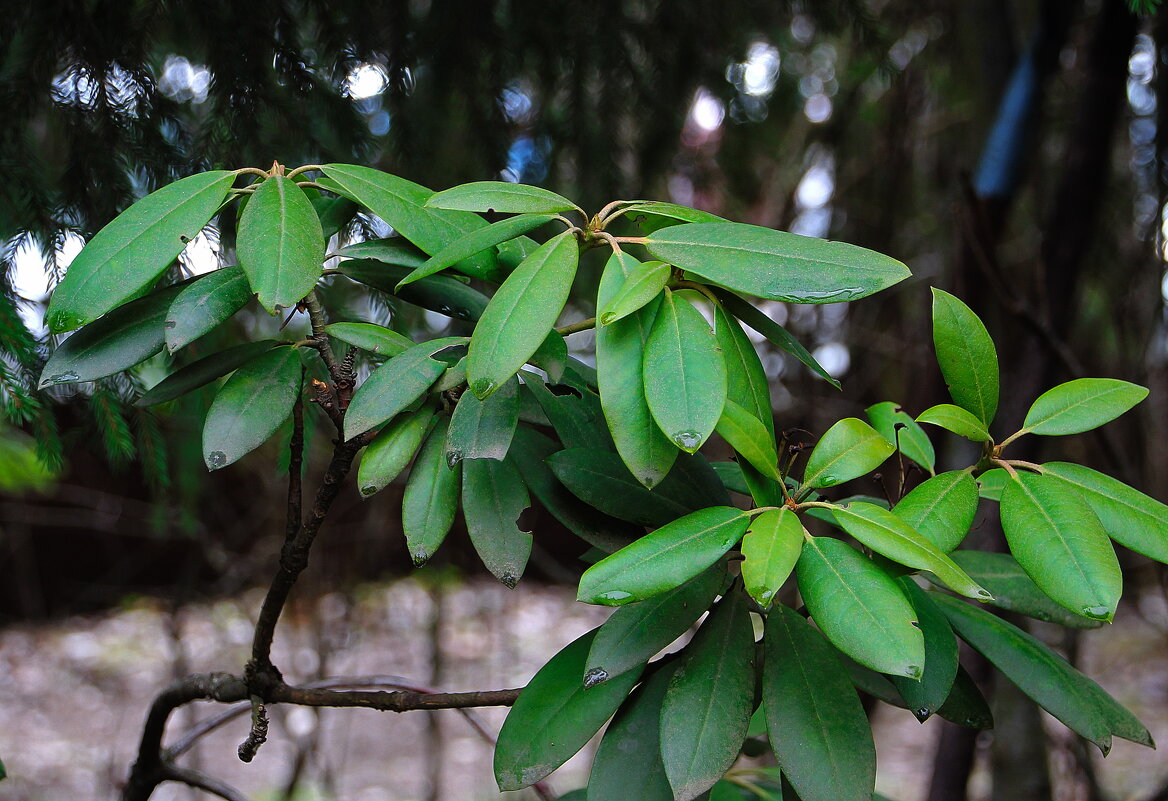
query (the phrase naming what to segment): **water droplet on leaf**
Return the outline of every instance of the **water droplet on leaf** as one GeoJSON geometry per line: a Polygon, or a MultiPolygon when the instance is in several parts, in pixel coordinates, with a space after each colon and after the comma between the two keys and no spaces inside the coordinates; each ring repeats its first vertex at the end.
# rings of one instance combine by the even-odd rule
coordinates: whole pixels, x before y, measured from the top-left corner
{"type": "Polygon", "coordinates": [[[673,434],[671,438],[676,445],[687,452],[692,453],[696,451],[702,443],[702,439],[698,433],[693,431],[684,431],[673,434]]]}
{"type": "Polygon", "coordinates": [[[923,707],[913,711],[914,715],[922,722],[929,718],[932,713],[928,708],[923,707]]]}
{"type": "Polygon", "coordinates": [[[61,333],[75,328],[83,322],[79,316],[65,312],[58,311],[50,315],[46,321],[50,330],[55,333],[61,333]]]}
{"type": "Polygon", "coordinates": [[[363,496],[368,497],[374,494],[378,491],[377,487],[371,485],[367,485],[360,488],[360,492],[363,496]]]}
{"type": "Polygon", "coordinates": [[[519,577],[511,572],[504,572],[499,576],[499,580],[510,589],[514,589],[517,585],[519,581],[519,577]]]}
{"type": "Polygon", "coordinates": [[[597,599],[604,603],[608,602],[617,603],[626,600],[632,597],[632,594],[624,591],[616,590],[612,590],[598,595],[597,599]]]}
{"type": "Polygon", "coordinates": [[[217,469],[225,465],[227,461],[226,455],[221,451],[212,451],[207,457],[207,464],[212,470],[217,469]]]}
{"type": "Polygon", "coordinates": [[[412,553],[412,560],[416,568],[417,567],[421,567],[427,563],[431,556],[432,555],[422,550],[412,553]]]}
{"type": "Polygon", "coordinates": [[[459,461],[463,459],[463,452],[457,449],[453,449],[446,452],[446,461],[449,469],[453,469],[459,461]]]}
{"type": "Polygon", "coordinates": [[[41,382],[41,386],[59,385],[59,384],[75,382],[79,381],[79,377],[77,373],[70,371],[51,376],[41,382]]]}
{"type": "Polygon", "coordinates": [[[600,323],[603,325],[609,325],[617,319],[617,315],[612,312],[608,312],[602,314],[600,318],[600,323]]]}
{"type": "Polygon", "coordinates": [[[583,681],[583,685],[585,689],[589,689],[607,680],[610,676],[605,669],[599,667],[588,670],[585,675],[583,681]]]}
{"type": "Polygon", "coordinates": [[[497,386],[495,382],[488,379],[479,379],[469,386],[475,397],[481,400],[485,399],[489,395],[494,391],[497,386]]]}
{"type": "Polygon", "coordinates": [[[1090,606],[1082,609],[1082,614],[1087,617],[1100,620],[1106,620],[1110,619],[1110,610],[1108,607],[1100,605],[1101,606],[1090,606]]]}
{"type": "Polygon", "coordinates": [[[907,677],[919,680],[923,672],[922,667],[918,665],[909,665],[905,667],[905,673],[907,677]]]}

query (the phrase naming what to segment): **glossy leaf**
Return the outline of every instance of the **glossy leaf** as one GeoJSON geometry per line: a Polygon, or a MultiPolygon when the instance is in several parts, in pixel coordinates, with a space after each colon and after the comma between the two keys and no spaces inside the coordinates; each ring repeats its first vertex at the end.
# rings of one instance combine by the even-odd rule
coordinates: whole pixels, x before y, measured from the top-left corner
{"type": "Polygon", "coordinates": [[[631,603],[616,609],[599,629],[587,659],[583,679],[585,686],[590,686],[645,664],[656,654],[686,632],[714,601],[726,580],[725,563],[718,563],[677,587],[645,600],[631,603]]]}
{"type": "Polygon", "coordinates": [[[999,503],[1001,494],[1010,479],[1009,475],[1003,468],[993,468],[980,474],[976,479],[979,489],[979,496],[999,503]]]}
{"type": "Polygon", "coordinates": [[[227,196],[235,177],[234,172],[212,171],[190,176],[165,186],[134,203],[96,234],[71,263],[64,277],[54,291],[46,313],[46,324],[52,333],[62,333],[94,320],[140,294],[158,278],[216,213],[227,196]]]}
{"type": "Polygon", "coordinates": [[[658,529],[589,568],[581,577],[577,600],[615,606],[651,597],[678,586],[709,567],[738,542],[747,527],[749,519],[745,513],[732,507],[714,506],[693,512],[658,529]]]}
{"type": "Polygon", "coordinates": [[[1121,380],[1102,378],[1084,378],[1063,383],[1049,390],[1036,399],[1027,414],[1022,429],[1038,435],[1069,435],[1094,429],[1118,417],[1142,401],[1149,394],[1146,388],[1121,380]]]}
{"type": "Polygon", "coordinates": [[[812,617],[828,639],[843,652],[860,663],[880,672],[906,676],[916,680],[922,675],[925,656],[923,640],[914,609],[894,580],[874,562],[840,540],[828,537],[811,537],[804,542],[796,570],[800,592],[812,617]]]}
{"type": "Polygon", "coordinates": [[[949,471],[935,476],[921,483],[901,499],[893,509],[894,513],[945,553],[952,551],[963,541],[972,524],[978,508],[979,495],[976,482],[967,471],[949,471]]]}
{"type": "Polygon", "coordinates": [[[690,801],[713,786],[736,761],[745,738],[755,704],[755,645],[753,628],[744,595],[734,591],[714,609],[685,649],[679,666],[672,676],[661,709],[661,757],[676,801],[690,801]]]}
{"type": "Polygon", "coordinates": [[[923,722],[942,707],[951,694],[958,667],[958,645],[957,640],[946,618],[929,597],[910,577],[905,576],[896,580],[916,612],[918,626],[923,634],[924,646],[924,670],[918,681],[892,675],[892,681],[914,715],[919,720],[923,722]]]}
{"type": "Polygon", "coordinates": [[[468,459],[463,462],[462,491],[462,507],[471,541],[487,569],[506,586],[514,588],[522,575],[532,548],[531,532],[520,530],[518,523],[519,515],[531,504],[528,492],[518,471],[511,462],[488,459],[468,459]]]}
{"type": "Polygon", "coordinates": [[[325,245],[320,219],[306,196],[294,182],[282,176],[272,176],[262,181],[248,200],[239,221],[237,252],[240,264],[261,305],[270,312],[293,306],[310,292],[322,274],[325,245]]]}
{"type": "Polygon", "coordinates": [[[876,756],[871,730],[862,706],[834,649],[794,610],[778,605],[767,615],[762,685],[762,698],[771,746],[781,769],[803,801],[870,801],[876,775],[876,756]]]}
{"type": "Polygon", "coordinates": [[[1073,487],[1094,511],[1109,536],[1126,547],[1163,563],[1168,563],[1168,506],[1115,479],[1081,465],[1062,462],[1053,462],[1043,465],[1044,474],[1073,487]]]}
{"type": "Polygon", "coordinates": [[[413,341],[401,334],[386,327],[369,323],[349,322],[328,324],[324,330],[333,338],[376,355],[388,358],[404,352],[414,346],[413,341]]]}
{"type": "Polygon", "coordinates": [[[468,355],[468,378],[470,390],[481,399],[487,397],[501,384],[511,378],[536,351],[554,325],[565,304],[577,268],[579,248],[571,232],[564,232],[549,240],[524,261],[504,282],[488,304],[473,334],[468,355]]]}
{"type": "Polygon", "coordinates": [[[677,447],[689,453],[695,453],[713,431],[721,415],[727,391],[726,368],[713,333],[702,314],[687,301],[666,289],[645,346],[643,370],[646,399],[653,418],[664,433],[677,447]]]}
{"type": "Polygon", "coordinates": [[[158,353],[164,346],[163,320],[172,301],[182,289],[182,285],[173,285],[126,304],[84,327],[63,341],[54,351],[43,368],[38,389],[61,384],[95,380],[126,370],[158,353]]]}
{"type": "Polygon", "coordinates": [[[388,265],[406,267],[413,269],[419,267],[427,261],[426,253],[402,236],[395,235],[387,238],[363,241],[350,244],[336,251],[335,255],[357,260],[375,260],[388,265]]]}
{"type": "Polygon", "coordinates": [[[727,398],[715,430],[724,438],[739,455],[765,476],[775,481],[781,481],[782,477],[779,472],[777,461],[776,445],[770,432],[764,424],[749,412],[727,398]]]}
{"type": "Polygon", "coordinates": [[[371,429],[400,413],[430,388],[448,367],[447,363],[431,357],[447,349],[462,346],[466,340],[459,337],[448,337],[429,341],[412,347],[375,369],[353,395],[345,415],[345,437],[351,438],[371,429]]]}
{"type": "Polygon", "coordinates": [[[824,369],[806,348],[783,327],[746,300],[731,292],[715,289],[715,295],[719,298],[725,309],[745,324],[766,337],[771,343],[794,356],[816,375],[828,382],[838,390],[842,385],[824,369]]]}
{"type": "MultiPolygon", "coordinates": [[[[601,405],[618,453],[632,475],[648,489],[665,479],[679,452],[653,420],[646,398],[643,371],[644,346],[662,301],[654,301],[626,317],[596,329],[596,366],[601,405]]],[[[623,251],[611,256],[603,272],[598,291],[597,306],[602,307],[616,295],[627,275],[635,271],[639,262],[623,251]]]]}
{"type": "Polygon", "coordinates": [[[857,418],[845,418],[836,423],[822,436],[810,455],[805,469],[804,486],[814,488],[823,488],[837,485],[872,471],[885,461],[894,451],[893,445],[875,430],[857,418]]]}
{"type": "Polygon", "coordinates": [[[984,325],[969,307],[949,293],[933,287],[933,336],[938,362],[951,396],[956,404],[973,414],[987,430],[994,417],[998,406],[999,388],[998,360],[995,346],[984,325]]]}
{"type": "Polygon", "coordinates": [[[638,680],[640,671],[634,670],[585,690],[578,679],[596,631],[590,631],[564,648],[539,670],[519,695],[500,731],[494,757],[494,772],[500,791],[517,790],[541,780],[581,749],[619,707],[638,680]]]}
{"type": "Polygon", "coordinates": [[[231,372],[279,344],[276,340],[264,340],[257,342],[250,342],[237,345],[220,352],[211,354],[188,365],[171,374],[142,395],[136,404],[142,408],[173,400],[189,392],[199,388],[231,372]]]}
{"type": "Polygon", "coordinates": [[[204,275],[184,286],[172,302],[164,320],[166,348],[172,353],[207,333],[231,317],[249,302],[254,294],[240,267],[227,267],[204,275]]]}
{"type": "Polygon", "coordinates": [[[744,559],[741,566],[741,573],[746,590],[764,611],[769,608],[777,592],[786,581],[798,561],[804,543],[804,529],[796,513],[787,508],[764,511],[752,520],[742,542],[741,549],[744,559]]]}
{"type": "Polygon", "coordinates": [[[519,406],[519,385],[516,379],[507,382],[495,393],[482,402],[470,392],[463,392],[453,413],[446,441],[446,456],[448,464],[452,465],[461,459],[479,459],[502,460],[506,456],[518,422],[519,406]]]}
{"type": "Polygon", "coordinates": [[[950,555],[959,566],[995,596],[990,603],[996,607],[1060,625],[1077,628],[1092,628],[1100,626],[1103,622],[1078,615],[1051,600],[1025,572],[1015,559],[1008,554],[969,550],[959,550],[950,555]]]}
{"type": "Polygon", "coordinates": [[[554,213],[578,210],[575,203],[549,190],[530,185],[501,181],[480,181],[460,185],[434,194],[426,202],[426,207],[477,212],[520,213],[554,213]]]}
{"type": "Polygon", "coordinates": [[[745,410],[751,415],[763,423],[772,441],[775,435],[773,415],[768,378],[753,344],[736,320],[732,318],[722,306],[716,306],[714,314],[715,320],[715,336],[722,353],[728,376],[727,398],[745,410]]]}
{"type": "Polygon", "coordinates": [[[929,423],[945,429],[975,442],[987,442],[993,440],[987,428],[980,419],[962,407],[951,404],[940,404],[930,408],[919,414],[916,419],[918,423],[929,423]]]}
{"type": "Polygon", "coordinates": [[[1122,579],[1117,558],[1105,531],[1097,516],[1079,493],[1065,483],[1043,475],[1019,472],[1016,478],[1008,482],[1002,494],[1000,514],[1003,529],[1012,554],[1025,571],[1048,596],[1064,607],[1083,616],[1108,621],[1112,620],[1122,589],[1122,579]]]}
{"type": "Polygon", "coordinates": [[[415,566],[421,566],[429,560],[444,540],[453,524],[458,505],[461,473],[461,462],[451,468],[447,466],[444,444],[449,422],[446,418],[440,418],[438,423],[428,434],[414,463],[405,487],[402,503],[402,525],[408,548],[415,566]]]}
{"type": "Polygon", "coordinates": [[[845,243],[828,241],[746,224],[721,222],[686,224],[662,229],[647,236],[645,245],[651,254],[721,286],[762,298],[799,303],[823,303],[855,300],[867,296],[909,277],[909,270],[900,262],[876,252],[845,243]]]}
{"type": "Polygon", "coordinates": [[[658,217],[663,217],[687,223],[708,222],[725,222],[724,218],[720,217],[709,212],[662,201],[633,201],[621,207],[615,216],[624,216],[634,220],[638,215],[650,215],[658,217]]]}
{"type": "Polygon", "coordinates": [[[555,218],[555,215],[543,214],[530,214],[509,218],[481,228],[474,229],[453,241],[416,268],[398,283],[399,288],[431,275],[502,243],[540,227],[555,218]]]}
{"type": "Polygon", "coordinates": [[[913,418],[893,402],[882,402],[869,407],[864,411],[871,425],[889,441],[898,446],[903,455],[922,467],[932,475],[935,471],[935,451],[932,443],[924,431],[913,418]]]}
{"type": "Polygon", "coordinates": [[[430,429],[434,418],[434,408],[428,404],[416,410],[401,414],[382,430],[362,452],[357,478],[357,485],[362,496],[369,497],[389,485],[404,471],[417,452],[430,429]]]}
{"type": "Polygon", "coordinates": [[[640,309],[661,294],[672,273],[672,267],[664,262],[657,261],[641,262],[626,276],[624,281],[614,295],[599,309],[597,317],[601,326],[609,325],[640,309]]]}
{"type": "Polygon", "coordinates": [[[488,304],[488,297],[454,278],[444,275],[435,275],[397,289],[397,283],[409,273],[406,268],[370,259],[351,259],[340,262],[339,270],[353,280],[400,298],[408,303],[458,319],[471,321],[479,319],[488,304]]]}
{"type": "Polygon", "coordinates": [[[840,526],[859,541],[877,553],[908,567],[932,572],[949,587],[960,594],[980,600],[988,600],[993,596],[975,582],[935,545],[915,530],[895,513],[874,504],[863,502],[854,502],[845,507],[837,507],[832,510],[840,526]]]}
{"type": "Polygon", "coordinates": [[[958,634],[997,667],[1011,681],[1044,709],[1077,733],[1097,745],[1105,755],[1110,749],[1112,735],[1151,747],[1152,741],[1147,730],[1139,721],[1092,680],[1075,669],[1031,635],[989,613],[957,600],[937,594],[934,598],[958,634]]]}
{"type": "Polygon", "coordinates": [[[281,347],[258,357],[236,371],[219,390],[208,412],[203,429],[203,457],[208,469],[215,470],[233,463],[262,444],[278,429],[290,413],[301,390],[302,369],[298,348],[281,347]]]}

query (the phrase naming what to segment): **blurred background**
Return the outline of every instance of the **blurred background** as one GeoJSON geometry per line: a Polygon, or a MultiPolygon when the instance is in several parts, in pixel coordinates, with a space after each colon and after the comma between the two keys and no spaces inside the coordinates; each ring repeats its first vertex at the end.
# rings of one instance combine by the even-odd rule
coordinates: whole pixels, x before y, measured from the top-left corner
{"type": "MultiPolygon", "coordinates": [[[[55,344],[42,322],[47,297],[85,240],[140,195],[199,169],[337,162],[365,163],[438,189],[478,179],[521,181],[553,188],[593,212],[612,199],[666,199],[750,223],[855,243],[904,260],[913,278],[856,305],[765,305],[845,386],[841,393],[762,341],[779,426],[818,435],[833,421],[888,399],[915,413],[946,399],[929,336],[930,285],[957,293],[982,316],[998,345],[1004,397],[995,436],[1017,429],[1031,400],[1054,383],[1085,375],[1123,378],[1152,388],[1149,400],[1102,432],[1029,445],[1028,459],[1067,458],[1107,471],[1159,499],[1168,498],[1168,134],[1168,11],[1120,0],[845,0],[721,3],[404,0],[257,0],[250,2],[4,0],[0,39],[0,619],[0,755],[9,769],[0,799],[110,797],[124,775],[149,698],[169,677],[195,670],[236,670],[282,534],[286,433],[223,473],[205,473],[198,436],[211,391],[151,410],[132,405],[139,392],[166,374],[170,364],[155,360],[131,375],[35,392],[40,366],[55,344]]],[[[345,672],[403,674],[409,681],[456,690],[522,684],[555,649],[604,617],[602,611],[570,605],[581,547],[538,511],[532,567],[514,594],[485,582],[464,534],[455,533],[432,567],[414,573],[397,524],[400,486],[362,502],[351,486],[340,498],[296,597],[283,657],[296,681],[345,672]]],[[[1120,744],[1107,763],[1004,691],[996,694],[999,730],[979,736],[880,712],[882,792],[902,801],[1050,799],[1166,801],[1168,772],[1163,759],[1120,744]]],[[[492,799],[488,747],[458,715],[391,718],[361,711],[288,717],[285,742],[236,775],[255,798],[492,799]]],[[[1135,709],[1162,742],[1168,739],[1168,610],[1165,567],[1124,551],[1126,599],[1114,627],[1082,635],[1039,631],[1135,709]]],[[[327,289],[337,307],[407,330],[442,331],[446,320],[336,285],[327,289]]],[[[175,269],[190,274],[234,262],[231,219],[219,219],[190,244],[175,269]]],[[[274,330],[282,321],[244,313],[188,356],[274,330]]],[[[231,762],[231,736],[222,750],[192,755],[208,768],[231,762]]],[[[381,220],[356,219],[349,236],[385,236],[381,220]]],[[[564,319],[589,316],[587,280],[564,319]]],[[[959,442],[943,438],[941,464],[966,458],[959,442]]],[[[587,762],[554,785],[561,792],[583,783],[587,762]]],[[[327,429],[309,429],[310,448],[327,449],[327,429]]],[[[586,361],[592,342],[585,333],[570,342],[586,361]]],[[[991,546],[995,532],[980,525],[972,536],[991,546]]],[[[195,797],[169,787],[158,797],[195,797]]]]}

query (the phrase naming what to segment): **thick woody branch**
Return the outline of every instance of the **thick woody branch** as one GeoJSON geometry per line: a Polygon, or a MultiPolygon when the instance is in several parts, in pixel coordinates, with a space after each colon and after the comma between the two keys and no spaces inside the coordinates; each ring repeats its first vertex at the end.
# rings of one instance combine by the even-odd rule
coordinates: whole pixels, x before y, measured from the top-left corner
{"type": "Polygon", "coordinates": [[[419,710],[458,709],[488,706],[511,706],[520,693],[520,689],[512,689],[455,693],[423,693],[400,691],[331,690],[293,687],[285,684],[279,684],[272,688],[268,698],[273,701],[313,707],[357,707],[396,712],[419,710]]]}

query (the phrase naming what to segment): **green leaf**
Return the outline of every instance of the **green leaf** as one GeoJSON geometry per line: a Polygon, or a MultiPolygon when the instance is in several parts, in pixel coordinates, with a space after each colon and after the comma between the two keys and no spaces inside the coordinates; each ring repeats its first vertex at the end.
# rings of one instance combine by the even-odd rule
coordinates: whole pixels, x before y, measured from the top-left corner
{"type": "MultiPolygon", "coordinates": [[[[435,254],[467,232],[487,226],[486,221],[474,214],[428,208],[423,205],[433,194],[431,190],[404,179],[362,166],[338,164],[329,164],[322,167],[324,175],[317,183],[360,204],[387,222],[401,235],[430,255],[435,254]]],[[[502,280],[502,273],[493,253],[486,251],[454,266],[456,270],[472,277],[490,281],[502,280]]]]}
{"type": "Polygon", "coordinates": [[[952,551],[963,541],[972,524],[978,508],[978,490],[976,482],[967,471],[949,471],[938,475],[923,482],[902,498],[893,509],[894,513],[945,553],[952,551]]]}
{"type": "Polygon", "coordinates": [[[890,442],[898,446],[903,455],[922,467],[931,475],[935,472],[935,451],[932,443],[924,431],[913,418],[893,402],[882,402],[869,407],[864,411],[872,426],[890,442]]]}
{"type": "Polygon", "coordinates": [[[812,488],[823,488],[837,485],[872,471],[885,461],[894,451],[893,445],[875,430],[857,418],[845,418],[834,424],[820,439],[808,459],[803,485],[812,488]]]}
{"type": "MultiPolygon", "coordinates": [[[[395,235],[387,238],[352,243],[336,251],[334,255],[357,260],[375,260],[388,265],[406,267],[413,269],[419,267],[427,261],[427,254],[402,236],[395,235]]],[[[403,275],[409,274],[407,270],[403,275]]]]}
{"type": "Polygon", "coordinates": [[[933,287],[933,337],[940,368],[954,402],[974,415],[987,430],[994,417],[998,406],[999,388],[998,362],[995,346],[984,325],[969,307],[949,293],[933,287]]]}
{"type": "Polygon", "coordinates": [[[543,370],[547,373],[549,382],[558,383],[563,379],[568,360],[567,345],[563,335],[552,329],[528,361],[543,370]]]}
{"type": "Polygon", "coordinates": [[[856,661],[877,671],[919,679],[923,670],[925,655],[921,631],[916,626],[916,612],[894,580],[874,562],[840,540],[828,537],[810,537],[804,543],[796,570],[800,592],[814,621],[833,644],[856,661]]]}
{"type": "Polygon", "coordinates": [[[345,437],[351,438],[371,429],[401,412],[428,390],[447,368],[449,364],[431,357],[445,350],[462,346],[467,340],[461,337],[448,337],[433,340],[414,346],[375,369],[353,395],[345,415],[345,437]]]}
{"type": "Polygon", "coordinates": [[[426,405],[416,410],[399,415],[375,437],[371,443],[363,450],[357,476],[357,485],[362,496],[369,497],[387,486],[403,472],[421,445],[433,422],[435,410],[432,406],[426,405]]]}
{"type": "Polygon", "coordinates": [[[353,280],[400,298],[408,303],[458,319],[471,321],[479,319],[488,304],[488,297],[454,278],[444,275],[435,275],[397,289],[397,283],[409,273],[405,268],[369,259],[351,259],[340,262],[339,270],[353,280]]]}
{"type": "Polygon", "coordinates": [[[294,182],[282,176],[272,176],[262,181],[247,202],[240,219],[237,240],[237,252],[240,264],[261,305],[269,311],[293,306],[310,292],[322,274],[325,245],[320,219],[306,196],[294,182]]]}
{"type": "Polygon", "coordinates": [[[750,496],[750,490],[747,484],[742,466],[738,462],[732,461],[725,462],[714,462],[710,464],[727,490],[750,496]]]}
{"type": "Polygon", "coordinates": [[[290,413],[301,391],[302,372],[299,349],[290,347],[280,347],[272,350],[238,369],[219,390],[208,412],[203,429],[203,457],[209,470],[215,470],[233,463],[262,444],[278,429],[290,413]]]}
{"type": "Polygon", "coordinates": [[[323,237],[326,241],[338,233],[348,225],[355,215],[357,210],[356,204],[347,198],[339,197],[327,197],[317,191],[304,190],[320,221],[323,237]]]}
{"type": "Polygon", "coordinates": [[[717,563],[708,569],[675,588],[645,600],[631,603],[616,609],[599,629],[590,651],[583,676],[584,685],[588,687],[645,664],[656,654],[686,632],[709,607],[725,583],[726,571],[724,563],[717,563]]]}
{"type": "Polygon", "coordinates": [[[163,187],[133,204],[97,233],[72,262],[60,284],[56,287],[46,313],[46,323],[52,333],[62,333],[94,320],[139,294],[157,279],[211,219],[227,196],[235,177],[234,172],[212,171],[187,177],[163,187]]]}
{"type": "Polygon", "coordinates": [[[182,289],[182,285],[173,285],[121,306],[68,337],[54,351],[43,368],[38,389],[61,384],[96,380],[123,371],[153,356],[164,347],[163,320],[172,301],[182,289]]]}
{"type": "Polygon", "coordinates": [[[502,181],[480,181],[459,185],[435,194],[426,201],[426,207],[476,212],[521,213],[555,213],[579,210],[577,206],[569,200],[549,190],[534,186],[502,181]]]}
{"type": "MultiPolygon", "coordinates": [[[[644,346],[662,301],[654,301],[626,317],[596,329],[596,366],[601,405],[617,450],[628,469],[645,488],[651,488],[664,479],[675,461],[678,451],[653,420],[646,398],[643,372],[644,346]]],[[[624,252],[615,252],[606,264],[598,289],[597,306],[602,307],[614,297],[622,284],[640,263],[624,252]]]]}
{"type": "Polygon", "coordinates": [[[1119,564],[1105,530],[1086,500],[1064,482],[1042,475],[1020,472],[1003,490],[1000,508],[1002,526],[1011,551],[1024,570],[1049,597],[1071,611],[1086,617],[1108,621],[1112,619],[1123,588],[1119,564]]]}
{"type": "Polygon", "coordinates": [[[881,555],[908,567],[932,572],[949,587],[960,594],[980,600],[988,600],[993,596],[975,582],[935,545],[915,530],[896,514],[871,503],[854,502],[845,507],[831,509],[841,527],[859,541],[881,555]]]}
{"type": "Polygon", "coordinates": [[[1033,434],[1046,435],[1069,435],[1094,429],[1118,417],[1142,401],[1149,394],[1146,388],[1122,380],[1102,378],[1084,378],[1063,383],[1042,394],[1032,405],[1025,418],[1023,430],[1033,434]]]}
{"type": "Polygon", "coordinates": [[[588,782],[587,801],[674,801],[674,794],[666,777],[661,755],[660,721],[662,703],[675,665],[667,665],[653,673],[626,701],[609,726],[596,752],[588,782]]]}
{"type": "Polygon", "coordinates": [[[647,403],[654,419],[665,434],[677,447],[689,453],[695,453],[713,431],[721,415],[727,391],[726,368],[713,333],[702,314],[687,301],[666,289],[644,349],[643,376],[647,403]]]}
{"type": "Polygon", "coordinates": [[[771,343],[794,356],[814,373],[837,389],[841,388],[840,382],[829,374],[802,344],[791,335],[788,331],[750,303],[733,293],[715,288],[714,292],[726,310],[754,330],[766,337],[771,343]]]}
{"type": "Polygon", "coordinates": [[[684,651],[679,667],[673,674],[661,708],[661,757],[676,801],[690,801],[714,785],[736,761],[745,738],[755,703],[755,647],[753,627],[743,594],[734,591],[713,610],[684,651]]]}
{"type": "Polygon", "coordinates": [[[940,717],[964,727],[985,730],[994,729],[993,716],[988,703],[969,673],[959,664],[950,694],[937,712],[940,717]]]}
{"type": "Polygon", "coordinates": [[[468,459],[463,462],[462,491],[462,508],[471,541],[487,569],[506,586],[513,589],[522,575],[532,548],[532,534],[519,528],[517,522],[520,515],[530,504],[529,495],[517,468],[509,462],[490,459],[468,459]]]}
{"type": "Polygon", "coordinates": [[[999,503],[1001,494],[1010,479],[1009,474],[1002,468],[993,468],[982,473],[976,479],[979,489],[979,496],[999,503]]]}
{"type": "Polygon", "coordinates": [[[517,790],[541,780],[579,751],[618,708],[637,682],[641,671],[635,669],[589,689],[583,689],[579,679],[596,630],[587,633],[564,648],[539,670],[520,694],[503,725],[495,748],[494,772],[500,791],[517,790]]]}
{"type": "MultiPolygon", "coordinates": [[[[606,326],[623,318],[643,307],[661,294],[672,273],[672,266],[656,260],[638,264],[627,276],[617,292],[600,309],[598,316],[599,326],[606,326]]],[[[615,252],[613,258],[619,258],[615,252]]]]}
{"type": "Polygon", "coordinates": [[[764,511],[753,519],[742,541],[741,549],[744,559],[740,569],[746,590],[763,610],[769,609],[775,595],[786,581],[798,561],[804,543],[804,529],[796,513],[787,508],[764,511]]]}
{"type": "Polygon", "coordinates": [[[1168,506],[1115,479],[1083,466],[1064,462],[1051,462],[1043,465],[1044,474],[1072,486],[1095,512],[1107,533],[1112,539],[1130,549],[1163,563],[1168,563],[1168,506]]]}
{"type": "Polygon", "coordinates": [[[564,391],[565,385],[556,385],[562,394],[556,394],[538,375],[523,370],[523,386],[526,393],[534,398],[558,437],[566,448],[591,448],[598,451],[611,451],[613,444],[605,424],[598,397],[588,389],[571,387],[564,391]]]}
{"type": "Polygon", "coordinates": [[[1003,609],[1064,626],[1078,628],[1094,628],[1102,625],[1102,621],[1083,617],[1057,604],[1038,587],[1013,557],[1007,554],[968,550],[955,551],[951,556],[956,563],[981,585],[986,587],[994,596],[991,604],[1003,609]]]}
{"type": "Polygon", "coordinates": [[[928,409],[918,415],[917,423],[929,423],[945,429],[975,442],[991,442],[992,438],[982,421],[964,408],[951,404],[939,404],[928,409]]]}
{"type": "Polygon", "coordinates": [[[505,281],[489,302],[473,334],[468,357],[468,378],[470,390],[482,400],[515,374],[533,355],[553,327],[566,302],[578,264],[579,246],[569,230],[549,240],[524,261],[505,281]]]}
{"type": "Polygon", "coordinates": [[[518,422],[519,406],[519,385],[516,379],[507,382],[494,394],[482,402],[470,392],[462,392],[453,414],[446,442],[446,456],[448,464],[452,465],[462,459],[480,459],[501,460],[506,456],[518,422]]]}
{"type": "Polygon", "coordinates": [[[659,230],[646,237],[645,245],[651,254],[726,288],[759,297],[797,303],[823,303],[855,300],[872,294],[909,277],[910,271],[900,262],[876,252],[845,243],[828,241],[746,224],[725,222],[685,224],[659,230]]]}
{"type": "Polygon", "coordinates": [[[589,568],[581,577],[578,595],[580,601],[614,606],[648,598],[676,587],[709,567],[736,544],[746,530],[749,520],[746,513],[732,507],[716,506],[696,511],[665,525],[589,568]]]}
{"type": "Polygon", "coordinates": [[[398,288],[433,274],[502,243],[540,227],[555,218],[553,214],[525,214],[503,220],[485,227],[473,230],[452,242],[415,269],[398,283],[398,288]]]}
{"type": "Polygon", "coordinates": [[[326,325],[325,330],[332,338],[379,356],[392,357],[399,355],[414,346],[414,342],[405,336],[386,327],[369,323],[343,322],[326,325]]]}
{"type": "Polygon", "coordinates": [[[276,340],[262,340],[264,341],[244,343],[207,356],[192,363],[171,374],[141,396],[135,404],[141,407],[147,407],[172,400],[207,384],[236,369],[279,344],[276,340]]]}
{"type": "Polygon", "coordinates": [[[727,398],[764,424],[770,440],[774,441],[774,416],[771,403],[769,381],[755,348],[737,321],[732,318],[722,306],[716,306],[714,314],[716,339],[722,352],[728,378],[727,398]]]}
{"type": "Polygon", "coordinates": [[[759,473],[775,481],[781,481],[782,477],[779,472],[775,442],[771,434],[763,423],[728,398],[723,408],[722,415],[717,424],[716,431],[729,443],[736,453],[757,469],[759,473]]]}
{"type": "Polygon", "coordinates": [[[461,462],[449,469],[446,461],[444,444],[449,420],[442,416],[427,437],[417,457],[406,484],[402,502],[402,523],[408,549],[416,567],[426,563],[442,543],[453,524],[458,505],[461,471],[461,462]]]}
{"type": "Polygon", "coordinates": [[[1153,746],[1150,734],[1140,722],[1096,683],[1078,671],[1032,636],[996,616],[952,598],[936,594],[934,598],[958,634],[992,663],[1026,694],[1052,715],[1077,733],[1097,745],[1105,755],[1110,749],[1112,735],[1148,746],[1153,746]]]}
{"type": "Polygon", "coordinates": [[[164,332],[167,349],[172,353],[207,333],[231,317],[249,302],[253,293],[240,267],[226,267],[201,276],[184,287],[173,300],[165,316],[164,332]]]}
{"type": "Polygon", "coordinates": [[[632,219],[639,215],[649,215],[667,218],[687,223],[712,222],[725,222],[724,218],[705,211],[662,201],[634,201],[622,206],[614,216],[625,216],[632,219]]]}
{"type": "Polygon", "coordinates": [[[762,702],[766,717],[770,742],[780,767],[803,801],[870,801],[876,775],[876,756],[871,730],[862,705],[832,646],[795,611],[779,604],[767,615],[762,686],[762,702]]]}
{"type": "Polygon", "coordinates": [[[929,597],[910,577],[904,576],[896,580],[916,611],[918,626],[923,634],[924,646],[924,672],[917,681],[892,675],[892,681],[914,715],[919,721],[923,722],[942,707],[951,694],[958,667],[958,645],[957,640],[946,618],[929,597]]]}

